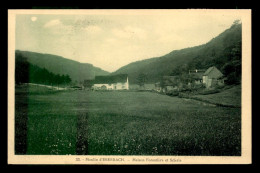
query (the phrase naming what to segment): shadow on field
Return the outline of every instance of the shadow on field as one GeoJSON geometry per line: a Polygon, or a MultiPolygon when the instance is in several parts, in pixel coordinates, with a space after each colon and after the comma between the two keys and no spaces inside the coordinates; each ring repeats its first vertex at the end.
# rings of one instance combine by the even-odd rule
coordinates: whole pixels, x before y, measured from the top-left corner
{"type": "Polygon", "coordinates": [[[88,153],[88,128],[87,130],[88,124],[88,115],[86,112],[85,114],[81,114],[77,115],[77,132],[76,149],[76,154],[79,155],[87,155],[88,153]]]}
{"type": "Polygon", "coordinates": [[[26,154],[27,152],[27,133],[28,115],[28,88],[24,89],[23,88],[23,92],[16,92],[15,97],[15,154],[19,155],[26,154]],[[19,94],[19,97],[16,96],[19,94]]]}

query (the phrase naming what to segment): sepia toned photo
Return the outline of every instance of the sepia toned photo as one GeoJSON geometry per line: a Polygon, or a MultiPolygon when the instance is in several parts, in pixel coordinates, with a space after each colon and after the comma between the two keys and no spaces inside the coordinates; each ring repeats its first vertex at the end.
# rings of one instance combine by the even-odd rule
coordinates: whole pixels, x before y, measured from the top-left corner
{"type": "Polygon", "coordinates": [[[175,10],[9,10],[8,23],[8,164],[15,164],[251,164],[251,10],[223,10],[197,9],[175,10]]]}

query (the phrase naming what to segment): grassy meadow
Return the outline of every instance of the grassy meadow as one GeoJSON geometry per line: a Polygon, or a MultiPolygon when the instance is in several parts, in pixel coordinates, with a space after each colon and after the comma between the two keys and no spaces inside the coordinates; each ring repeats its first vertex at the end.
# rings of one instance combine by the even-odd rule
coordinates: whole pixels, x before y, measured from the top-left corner
{"type": "Polygon", "coordinates": [[[206,101],[210,103],[219,104],[236,107],[241,107],[241,85],[236,85],[232,87],[224,90],[221,92],[213,94],[203,95],[197,95],[193,96],[193,98],[202,100],[206,101]]]}
{"type": "Polygon", "coordinates": [[[52,91],[46,88],[42,89],[33,87],[29,87],[16,87],[15,104],[15,150],[16,154],[35,154],[43,155],[47,154],[62,155],[68,154],[91,155],[193,155],[237,156],[241,154],[241,108],[220,107],[200,104],[196,101],[162,95],[151,92],[123,92],[118,91],[104,92],[97,92],[80,90],[76,91],[52,91]]]}

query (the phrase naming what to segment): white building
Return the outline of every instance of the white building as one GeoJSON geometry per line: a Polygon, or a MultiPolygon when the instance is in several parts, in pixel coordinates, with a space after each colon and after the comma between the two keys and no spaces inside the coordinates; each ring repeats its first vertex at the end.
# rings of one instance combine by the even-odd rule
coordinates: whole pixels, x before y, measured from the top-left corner
{"type": "Polygon", "coordinates": [[[96,90],[129,90],[129,85],[128,76],[125,74],[118,74],[120,75],[106,76],[96,76],[94,82],[93,89],[96,90]]]}

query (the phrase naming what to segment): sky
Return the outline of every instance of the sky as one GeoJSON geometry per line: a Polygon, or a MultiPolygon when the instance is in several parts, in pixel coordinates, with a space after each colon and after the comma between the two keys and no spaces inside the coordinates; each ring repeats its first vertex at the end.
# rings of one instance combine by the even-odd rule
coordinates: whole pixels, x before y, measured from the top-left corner
{"type": "Polygon", "coordinates": [[[83,63],[89,63],[101,68],[109,72],[115,71],[121,67],[133,62],[145,59],[162,56],[172,51],[204,44],[220,34],[231,26],[235,20],[240,19],[238,13],[228,12],[214,12],[200,11],[196,10],[191,12],[177,10],[159,11],[161,10],[149,11],[115,11],[100,11],[92,12],[71,14],[66,13],[58,14],[20,14],[16,15],[15,44],[15,50],[23,50],[57,55],[83,63]]]}

